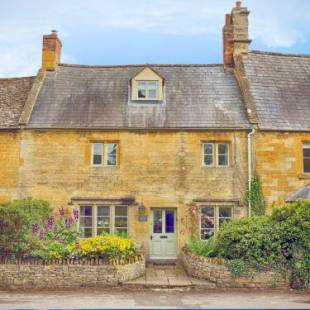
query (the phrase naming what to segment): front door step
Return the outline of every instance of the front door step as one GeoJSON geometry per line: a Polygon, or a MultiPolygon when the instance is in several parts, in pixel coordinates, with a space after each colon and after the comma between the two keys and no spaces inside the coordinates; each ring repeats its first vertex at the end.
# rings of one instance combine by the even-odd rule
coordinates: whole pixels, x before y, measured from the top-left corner
{"type": "Polygon", "coordinates": [[[176,266],[177,264],[177,260],[175,259],[162,259],[158,260],[156,259],[149,259],[147,262],[147,266],[151,267],[154,266],[176,266]]]}

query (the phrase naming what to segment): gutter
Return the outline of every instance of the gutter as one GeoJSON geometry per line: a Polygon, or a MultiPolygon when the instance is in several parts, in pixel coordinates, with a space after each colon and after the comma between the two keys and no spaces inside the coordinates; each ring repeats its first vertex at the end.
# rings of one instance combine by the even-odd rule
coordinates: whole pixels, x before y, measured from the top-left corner
{"type": "MultiPolygon", "coordinates": [[[[253,136],[255,132],[255,128],[252,128],[251,132],[248,135],[248,191],[250,194],[251,188],[251,183],[252,177],[253,171],[252,173],[253,159],[252,161],[253,156],[252,152],[253,136]]],[[[248,205],[248,216],[250,217],[252,212],[251,207],[251,202],[249,198],[248,205]]]]}

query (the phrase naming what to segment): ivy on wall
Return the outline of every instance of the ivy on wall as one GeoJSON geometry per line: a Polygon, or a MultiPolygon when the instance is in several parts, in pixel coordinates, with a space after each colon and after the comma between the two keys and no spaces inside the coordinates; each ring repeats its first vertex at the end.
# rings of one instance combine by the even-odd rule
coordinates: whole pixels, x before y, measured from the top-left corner
{"type": "Polygon", "coordinates": [[[264,215],[266,211],[266,202],[263,194],[261,181],[259,175],[256,174],[252,177],[250,189],[246,193],[245,200],[247,204],[251,203],[251,215],[264,215]]]}

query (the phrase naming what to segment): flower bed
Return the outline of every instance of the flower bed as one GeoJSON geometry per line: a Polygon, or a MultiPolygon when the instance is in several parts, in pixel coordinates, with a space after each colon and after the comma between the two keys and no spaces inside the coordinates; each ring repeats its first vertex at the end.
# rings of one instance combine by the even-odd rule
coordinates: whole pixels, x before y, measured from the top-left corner
{"type": "Polygon", "coordinates": [[[26,259],[17,261],[13,260],[4,260],[0,261],[0,288],[5,289],[55,289],[64,288],[68,289],[82,287],[99,287],[116,286],[122,283],[142,276],[145,272],[145,261],[143,256],[139,256],[135,261],[127,264],[107,264],[105,260],[101,259],[82,259],[54,260],[47,263],[38,259],[26,259]]]}
{"type": "Polygon", "coordinates": [[[191,253],[188,248],[184,248],[181,253],[181,260],[185,269],[189,275],[200,279],[204,279],[215,283],[218,288],[289,288],[289,279],[287,275],[286,276],[278,272],[271,271],[261,272],[256,272],[254,271],[246,275],[236,276],[231,273],[226,265],[226,261],[218,258],[204,257],[191,253]]]}

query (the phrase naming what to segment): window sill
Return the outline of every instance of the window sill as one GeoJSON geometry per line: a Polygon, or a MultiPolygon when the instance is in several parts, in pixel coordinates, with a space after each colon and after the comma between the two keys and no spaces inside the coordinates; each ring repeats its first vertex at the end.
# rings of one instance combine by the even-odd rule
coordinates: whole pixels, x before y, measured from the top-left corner
{"type": "Polygon", "coordinates": [[[310,179],[310,173],[301,173],[303,174],[299,174],[298,177],[300,179],[310,179]]]}
{"type": "Polygon", "coordinates": [[[110,165],[112,166],[104,165],[92,165],[91,168],[94,169],[116,169],[120,166],[116,165],[114,166],[110,165]]]}

